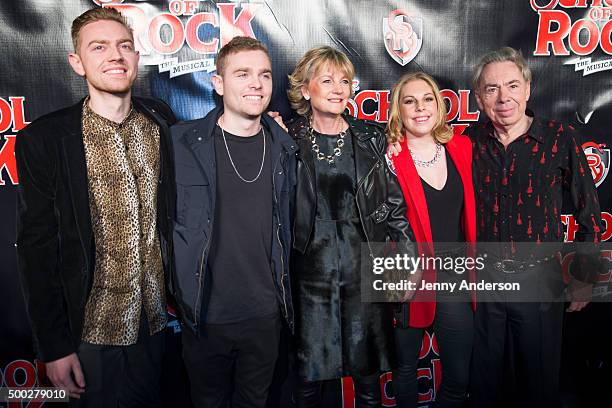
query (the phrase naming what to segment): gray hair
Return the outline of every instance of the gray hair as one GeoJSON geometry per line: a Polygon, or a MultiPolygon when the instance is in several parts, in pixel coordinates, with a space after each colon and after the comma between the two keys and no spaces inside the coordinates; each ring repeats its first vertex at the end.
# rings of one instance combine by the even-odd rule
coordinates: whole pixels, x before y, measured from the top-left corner
{"type": "Polygon", "coordinates": [[[483,71],[488,64],[496,62],[504,62],[509,61],[514,63],[520,70],[525,81],[527,82],[531,82],[532,74],[520,50],[519,50],[506,46],[483,55],[474,69],[472,80],[473,84],[473,88],[476,92],[479,90],[483,71]]]}

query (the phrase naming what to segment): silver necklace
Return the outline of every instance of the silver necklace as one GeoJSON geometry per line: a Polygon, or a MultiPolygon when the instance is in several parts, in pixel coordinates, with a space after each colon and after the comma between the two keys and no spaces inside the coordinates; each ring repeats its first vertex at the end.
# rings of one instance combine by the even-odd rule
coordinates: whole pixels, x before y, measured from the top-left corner
{"type": "Polygon", "coordinates": [[[434,156],[431,160],[427,161],[420,160],[410,149],[410,153],[415,164],[417,166],[426,168],[431,167],[436,164],[439,159],[440,159],[442,150],[442,146],[440,143],[436,142],[436,150],[434,156]]]}
{"type": "Polygon", "coordinates": [[[226,150],[231,164],[235,172],[240,179],[244,182],[248,183],[252,183],[256,181],[260,176],[262,172],[265,160],[266,148],[266,138],[265,131],[262,125],[261,130],[263,137],[263,153],[261,165],[258,174],[252,180],[248,180],[243,177],[238,171],[236,166],[231,156],[226,139],[223,128],[218,122],[217,124],[221,130],[226,150]]]}
{"type": "Polygon", "coordinates": [[[335,158],[340,156],[342,152],[342,148],[345,143],[344,141],[348,128],[345,130],[340,132],[336,141],[336,146],[333,150],[333,154],[326,155],[320,151],[320,147],[316,141],[316,137],[314,131],[312,123],[312,117],[310,118],[308,130],[310,135],[310,140],[312,144],[312,150],[315,154],[316,160],[326,160],[329,165],[334,165],[335,161],[335,158]]]}

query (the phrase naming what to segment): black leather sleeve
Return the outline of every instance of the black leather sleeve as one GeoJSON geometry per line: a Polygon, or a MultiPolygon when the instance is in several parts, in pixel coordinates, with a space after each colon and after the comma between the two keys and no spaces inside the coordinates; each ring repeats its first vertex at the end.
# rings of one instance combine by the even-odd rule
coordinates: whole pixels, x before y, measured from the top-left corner
{"type": "MultiPolygon", "coordinates": [[[[407,207],[398,181],[396,176],[391,170],[388,165],[385,165],[385,170],[388,194],[387,203],[390,209],[390,213],[387,221],[387,225],[391,241],[405,243],[414,242],[415,238],[406,216],[407,207]]],[[[377,138],[377,146],[382,157],[386,154],[387,146],[386,139],[383,132],[377,138]]]]}

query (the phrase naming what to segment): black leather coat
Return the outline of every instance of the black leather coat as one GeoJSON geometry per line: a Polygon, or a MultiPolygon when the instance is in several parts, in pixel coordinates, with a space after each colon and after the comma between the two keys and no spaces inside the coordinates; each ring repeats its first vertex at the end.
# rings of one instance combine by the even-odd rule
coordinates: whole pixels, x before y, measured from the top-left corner
{"type": "MultiPolygon", "coordinates": [[[[413,234],[406,217],[406,205],[398,181],[386,164],[385,156],[386,150],[386,140],[383,129],[378,124],[359,120],[345,116],[356,141],[354,149],[357,185],[356,200],[361,221],[368,243],[392,241],[399,242],[414,242],[413,234]]],[[[310,240],[316,213],[316,190],[314,174],[314,157],[308,131],[308,123],[306,118],[300,118],[291,123],[289,131],[298,145],[296,206],[293,230],[294,239],[293,248],[304,254],[310,240]]]]}

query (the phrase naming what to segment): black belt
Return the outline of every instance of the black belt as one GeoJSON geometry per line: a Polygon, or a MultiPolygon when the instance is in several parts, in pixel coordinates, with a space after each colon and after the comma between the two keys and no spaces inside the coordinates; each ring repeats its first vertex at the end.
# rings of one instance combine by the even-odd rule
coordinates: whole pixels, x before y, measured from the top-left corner
{"type": "Polygon", "coordinates": [[[452,257],[465,256],[466,254],[466,245],[463,245],[452,248],[445,248],[438,251],[434,249],[434,256],[438,258],[452,257]]]}
{"type": "Polygon", "coordinates": [[[512,274],[522,272],[528,269],[533,268],[537,266],[554,260],[558,260],[558,254],[554,254],[540,259],[518,260],[510,259],[501,259],[497,261],[488,261],[489,264],[493,266],[496,271],[508,274],[512,274]]]}

